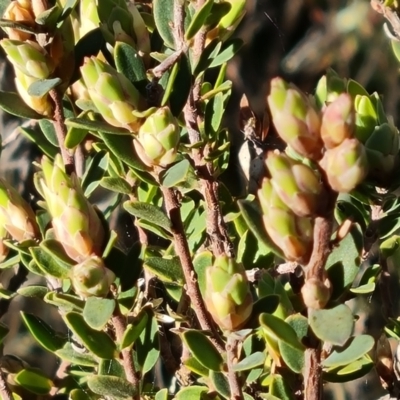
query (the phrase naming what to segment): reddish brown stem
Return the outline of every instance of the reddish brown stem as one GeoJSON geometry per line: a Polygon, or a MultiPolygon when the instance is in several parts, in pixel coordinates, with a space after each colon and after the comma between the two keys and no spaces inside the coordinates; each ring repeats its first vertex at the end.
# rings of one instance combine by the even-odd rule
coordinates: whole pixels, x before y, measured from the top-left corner
{"type": "MultiPolygon", "coordinates": [[[[140,400],[140,393],[139,389],[140,385],[140,379],[136,371],[131,348],[126,348],[121,351],[122,360],[122,364],[125,372],[126,378],[136,389],[136,394],[131,398],[134,400],[140,400]]],[[[116,300],[116,305],[113,316],[111,320],[112,324],[114,327],[117,340],[120,341],[122,338],[126,329],[126,319],[121,313],[118,304],[116,300]]]]}
{"type": "Polygon", "coordinates": [[[64,163],[67,174],[75,173],[75,166],[74,157],[73,153],[66,148],[65,144],[65,140],[67,133],[67,128],[65,124],[65,120],[62,102],[62,97],[60,93],[55,89],[49,90],[49,94],[54,104],[54,110],[53,121],[56,134],[60,149],[62,158],[64,163]]]}
{"type": "MultiPolygon", "coordinates": [[[[335,202],[337,196],[333,193],[329,193],[329,202],[323,214],[315,218],[314,229],[314,244],[313,251],[305,271],[305,279],[318,279],[323,285],[325,278],[325,265],[331,250],[331,238],[333,226],[333,217],[332,212],[335,202]]],[[[306,349],[305,356],[304,381],[304,400],[321,400],[323,391],[321,360],[321,343],[316,337],[310,337],[310,347],[306,349]]],[[[308,309],[309,314],[313,309],[308,309]]]]}
{"type": "Polygon", "coordinates": [[[227,360],[228,376],[228,380],[231,393],[230,396],[230,400],[243,400],[243,394],[239,379],[236,373],[233,369],[234,364],[237,362],[238,346],[238,341],[231,336],[233,335],[229,335],[227,339],[226,348],[227,360]]]}
{"type": "Polygon", "coordinates": [[[180,260],[186,283],[186,292],[189,297],[202,329],[211,331],[213,334],[213,342],[219,351],[224,351],[222,341],[210,316],[205,306],[199,287],[196,273],[194,269],[180,213],[180,205],[174,190],[161,186],[162,191],[165,203],[166,210],[172,225],[172,232],[175,246],[175,250],[180,260]]]}

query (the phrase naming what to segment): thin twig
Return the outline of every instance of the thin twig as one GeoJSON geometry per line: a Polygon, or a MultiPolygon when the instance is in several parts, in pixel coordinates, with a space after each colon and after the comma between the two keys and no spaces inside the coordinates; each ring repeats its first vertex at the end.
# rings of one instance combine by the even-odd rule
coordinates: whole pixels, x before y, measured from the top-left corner
{"type": "MultiPolygon", "coordinates": [[[[121,351],[122,361],[123,367],[125,372],[126,378],[135,388],[136,392],[132,399],[136,400],[140,400],[140,393],[139,389],[140,385],[140,379],[135,369],[135,366],[133,358],[132,349],[128,347],[121,351]]],[[[126,329],[126,318],[122,314],[119,307],[117,300],[113,316],[111,322],[115,329],[116,338],[119,342],[122,338],[126,329]]]]}
{"type": "Polygon", "coordinates": [[[75,163],[73,154],[66,148],[65,144],[65,140],[67,133],[67,128],[65,124],[65,120],[62,102],[62,97],[60,93],[55,89],[49,90],[49,94],[54,104],[54,110],[53,121],[59,146],[61,151],[62,158],[65,166],[66,172],[69,174],[75,172],[75,163]]]}
{"type": "Polygon", "coordinates": [[[13,400],[13,396],[7,384],[6,379],[2,370],[0,368],[0,393],[2,400],[13,400]]]}
{"type": "Polygon", "coordinates": [[[234,335],[228,335],[226,346],[227,361],[228,375],[228,380],[231,393],[230,394],[230,400],[243,400],[243,394],[241,386],[238,377],[236,373],[233,369],[234,364],[237,362],[238,352],[238,345],[239,341],[232,336],[234,335]]]}
{"type": "Polygon", "coordinates": [[[194,269],[180,213],[180,205],[174,190],[161,186],[166,210],[172,225],[172,230],[176,252],[180,259],[186,283],[186,292],[190,299],[193,307],[202,329],[211,331],[213,335],[212,339],[214,344],[219,351],[223,352],[224,348],[221,339],[211,318],[207,310],[199,288],[197,275],[194,269]]]}
{"type": "MultiPolygon", "coordinates": [[[[327,203],[325,208],[320,215],[315,218],[314,227],[314,245],[310,260],[305,270],[305,276],[306,280],[311,279],[318,279],[323,285],[325,278],[325,265],[331,250],[331,238],[333,227],[333,211],[337,195],[331,191],[327,191],[327,203]]],[[[308,347],[305,352],[304,385],[304,400],[318,400],[322,399],[323,388],[322,381],[321,352],[321,341],[311,335],[308,347]]],[[[308,308],[309,316],[313,309],[308,308]]]]}
{"type": "MultiPolygon", "coordinates": [[[[230,257],[234,257],[233,245],[228,235],[218,198],[218,184],[213,175],[212,164],[204,164],[204,157],[209,150],[206,145],[204,149],[193,149],[192,154],[192,158],[197,169],[203,196],[206,204],[207,226],[207,231],[211,244],[214,256],[226,254],[230,257]]],[[[194,144],[199,142],[201,138],[199,128],[199,124],[202,120],[199,104],[201,80],[197,79],[189,95],[188,101],[184,108],[184,115],[190,143],[194,144]]],[[[178,49],[185,49],[184,28],[184,20],[185,12],[184,7],[181,1],[176,1],[174,8],[174,40],[178,49]]],[[[200,56],[204,49],[206,33],[202,28],[196,35],[194,39],[194,46],[193,59],[195,63],[200,56]]],[[[197,0],[197,7],[201,7],[205,0],[197,0]]]]}
{"type": "Polygon", "coordinates": [[[183,52],[182,50],[178,50],[173,53],[167,58],[153,69],[149,71],[155,78],[161,78],[165,72],[171,68],[178,60],[182,54],[183,52]]]}

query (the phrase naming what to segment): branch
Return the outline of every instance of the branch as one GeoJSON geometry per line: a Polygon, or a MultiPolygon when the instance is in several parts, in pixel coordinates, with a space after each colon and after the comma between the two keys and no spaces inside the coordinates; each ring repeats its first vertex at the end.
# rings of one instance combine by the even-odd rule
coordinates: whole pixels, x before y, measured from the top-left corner
{"type": "MultiPolygon", "coordinates": [[[[226,254],[230,257],[234,257],[233,245],[229,237],[222,213],[218,197],[218,184],[213,175],[212,164],[204,164],[204,156],[208,151],[207,145],[202,149],[193,149],[192,153],[192,157],[198,173],[203,196],[206,204],[207,226],[207,231],[211,244],[214,256],[226,254]]],[[[201,79],[197,79],[191,91],[186,105],[184,109],[184,116],[190,142],[192,144],[198,143],[201,139],[199,128],[199,122],[202,122],[201,109],[198,104],[200,96],[201,79]]],[[[185,12],[183,2],[179,1],[175,1],[174,12],[174,38],[177,49],[186,49],[186,44],[184,37],[184,20],[185,12]]],[[[194,39],[194,48],[193,55],[194,63],[199,58],[204,49],[206,34],[206,30],[202,29],[196,35],[194,39]]],[[[197,0],[197,7],[201,7],[205,0],[197,0]]]]}
{"type": "Polygon", "coordinates": [[[175,191],[172,189],[161,186],[166,210],[172,225],[172,230],[176,253],[179,257],[184,275],[186,284],[186,292],[189,297],[202,329],[211,331],[213,335],[213,343],[220,352],[224,351],[221,339],[217,331],[212,319],[205,306],[199,287],[196,273],[194,269],[180,213],[180,206],[175,191]]]}
{"type": "MultiPolygon", "coordinates": [[[[132,398],[135,400],[140,400],[140,380],[138,375],[135,369],[135,366],[133,358],[132,349],[128,347],[121,351],[122,358],[122,362],[126,377],[129,382],[134,386],[136,390],[136,394],[132,398]]],[[[116,337],[117,341],[120,341],[122,338],[126,329],[126,319],[121,313],[116,297],[117,294],[115,290],[112,289],[116,304],[113,317],[112,316],[111,322],[115,329],[116,337]]]]}
{"type": "MultiPolygon", "coordinates": [[[[316,279],[320,281],[323,286],[325,278],[325,265],[331,250],[330,242],[333,228],[333,211],[337,195],[331,189],[326,194],[328,201],[324,211],[320,215],[315,218],[314,229],[314,245],[310,260],[305,270],[305,276],[306,280],[311,279],[316,279]]],[[[306,350],[305,355],[304,382],[304,400],[318,400],[322,399],[323,386],[322,381],[321,352],[321,341],[315,337],[311,336],[309,346],[306,350]]],[[[312,309],[308,308],[308,315],[312,309]]]]}
{"type": "Polygon", "coordinates": [[[62,157],[65,167],[66,171],[69,175],[75,171],[75,163],[73,154],[65,146],[65,140],[67,133],[67,128],[65,124],[65,120],[62,102],[62,97],[60,93],[55,89],[49,90],[49,94],[54,104],[54,111],[53,120],[54,126],[62,157]]]}
{"type": "Polygon", "coordinates": [[[388,22],[389,22],[394,34],[395,37],[399,42],[400,38],[400,20],[399,16],[395,10],[394,10],[390,7],[385,6],[380,0],[371,0],[370,4],[373,9],[377,12],[383,15],[388,22]]]}
{"type": "Polygon", "coordinates": [[[234,338],[232,334],[230,334],[227,339],[226,348],[227,360],[228,376],[228,380],[231,393],[230,396],[230,400],[243,400],[243,394],[241,386],[238,377],[236,373],[233,369],[233,367],[237,360],[238,348],[238,340],[234,338]]]}

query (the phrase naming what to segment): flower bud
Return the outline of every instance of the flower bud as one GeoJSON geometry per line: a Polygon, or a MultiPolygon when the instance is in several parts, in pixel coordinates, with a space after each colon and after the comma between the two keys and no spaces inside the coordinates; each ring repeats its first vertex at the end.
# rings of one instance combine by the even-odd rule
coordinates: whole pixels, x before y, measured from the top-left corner
{"type": "Polygon", "coordinates": [[[39,228],[37,224],[34,212],[26,201],[21,197],[19,193],[4,180],[0,178],[0,226],[4,227],[15,241],[20,242],[31,239],[37,239],[39,236],[39,228]]]}
{"type": "Polygon", "coordinates": [[[246,274],[243,265],[229,258],[225,254],[217,257],[213,265],[206,268],[206,287],[205,300],[208,310],[215,321],[221,329],[232,331],[236,330],[243,326],[251,315],[253,303],[246,274]]]}
{"type": "MultiPolygon", "coordinates": [[[[4,13],[3,19],[15,22],[19,22],[29,26],[35,26],[35,18],[33,14],[32,9],[30,6],[30,2],[16,1],[11,1],[4,13]]],[[[4,28],[9,38],[13,40],[26,41],[32,38],[32,34],[13,28],[4,28]]]]}
{"type": "Polygon", "coordinates": [[[44,49],[35,42],[31,41],[21,41],[17,40],[3,39],[0,43],[7,55],[7,57],[14,67],[14,68],[31,77],[39,79],[47,79],[54,70],[54,64],[44,49]]]}
{"type": "Polygon", "coordinates": [[[294,261],[303,265],[307,263],[311,254],[313,239],[313,228],[312,219],[305,217],[299,217],[292,212],[279,197],[269,179],[264,178],[262,185],[258,192],[258,196],[263,213],[263,220],[266,231],[273,243],[281,249],[287,261],[294,261]]]}
{"type": "Polygon", "coordinates": [[[127,129],[133,132],[137,132],[141,124],[141,119],[131,113],[137,109],[139,101],[139,93],[133,85],[125,76],[118,72],[110,66],[94,57],[84,59],[85,63],[81,68],[82,77],[86,85],[91,99],[101,115],[110,125],[127,129]]]}
{"type": "Polygon", "coordinates": [[[301,217],[308,216],[315,214],[321,199],[322,188],[319,179],[313,170],[305,164],[295,161],[283,153],[269,152],[266,160],[266,164],[272,177],[271,182],[274,189],[282,201],[292,212],[301,217]]]}
{"type": "Polygon", "coordinates": [[[48,117],[52,117],[53,113],[53,104],[48,94],[40,97],[32,96],[27,92],[32,83],[36,82],[37,78],[33,78],[24,74],[18,70],[15,70],[15,76],[16,74],[15,82],[17,90],[19,94],[22,99],[27,105],[38,113],[44,116],[48,117]]]}
{"type": "Polygon", "coordinates": [[[102,259],[96,256],[93,256],[74,266],[71,272],[71,278],[72,284],[77,294],[84,298],[93,296],[102,297],[106,297],[109,291],[111,285],[115,279],[115,274],[105,266],[102,259]]]}
{"type": "Polygon", "coordinates": [[[79,182],[75,174],[68,176],[65,172],[61,159],[58,154],[55,160],[54,166],[48,158],[43,157],[42,162],[42,173],[39,179],[49,212],[52,218],[52,223],[56,238],[64,248],[69,257],[78,262],[82,261],[93,255],[101,255],[105,237],[104,229],[101,221],[94,208],[88,201],[84,195],[79,182]]]}
{"type": "Polygon", "coordinates": [[[271,92],[268,98],[268,103],[271,111],[273,122],[279,136],[300,155],[316,160],[321,159],[323,144],[320,135],[321,118],[319,114],[306,96],[296,87],[292,84],[288,84],[280,78],[274,78],[271,82],[271,92]]]}
{"type": "Polygon", "coordinates": [[[325,170],[329,184],[333,190],[343,193],[348,193],[364,180],[368,173],[369,167],[365,147],[356,139],[345,139],[340,146],[328,150],[321,161],[321,167],[325,170]]]}
{"type": "Polygon", "coordinates": [[[139,132],[134,141],[135,148],[139,156],[144,163],[149,166],[157,165],[164,167],[174,162],[176,158],[180,137],[180,133],[176,118],[173,116],[168,107],[162,107],[148,117],[139,130],[139,132]]]}
{"type": "Polygon", "coordinates": [[[332,287],[331,283],[327,277],[324,282],[315,278],[311,278],[306,280],[301,290],[302,295],[304,303],[307,308],[319,309],[323,309],[329,301],[332,291],[332,287]]]}
{"type": "Polygon", "coordinates": [[[353,136],[355,124],[355,112],[353,102],[353,100],[350,95],[346,93],[342,93],[331,103],[326,107],[323,113],[321,128],[321,136],[326,148],[330,149],[339,145],[347,138],[352,138],[353,136]]]}
{"type": "Polygon", "coordinates": [[[325,104],[333,102],[338,96],[346,91],[346,81],[340,77],[334,70],[328,69],[326,75],[322,76],[318,82],[315,92],[315,98],[319,108],[322,109],[324,108],[325,104]]]}

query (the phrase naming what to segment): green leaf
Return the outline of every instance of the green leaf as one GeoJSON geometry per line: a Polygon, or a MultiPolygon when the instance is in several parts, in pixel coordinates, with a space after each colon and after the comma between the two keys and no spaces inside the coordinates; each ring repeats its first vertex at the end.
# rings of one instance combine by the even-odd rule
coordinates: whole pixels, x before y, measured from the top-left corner
{"type": "Polygon", "coordinates": [[[194,268],[197,274],[199,286],[203,297],[204,297],[206,286],[206,275],[205,271],[208,266],[213,265],[213,254],[209,251],[203,251],[195,255],[195,257],[193,261],[194,268]]]}
{"type": "Polygon", "coordinates": [[[115,192],[129,195],[130,194],[131,194],[133,189],[131,185],[124,179],[120,177],[103,177],[100,182],[100,185],[106,189],[115,192]]]}
{"type": "Polygon", "coordinates": [[[296,332],[288,323],[281,319],[273,315],[265,313],[262,313],[259,318],[260,324],[265,333],[276,340],[281,341],[285,343],[289,346],[300,351],[304,351],[305,347],[299,340],[297,336],[296,332]]]}
{"type": "Polygon", "coordinates": [[[42,299],[49,291],[48,287],[42,286],[30,285],[18,289],[17,292],[18,294],[23,296],[26,297],[35,297],[40,298],[42,299]]]}
{"type": "Polygon", "coordinates": [[[102,151],[100,151],[91,159],[89,164],[86,169],[84,176],[83,174],[81,185],[83,190],[86,197],[90,196],[98,185],[105,174],[108,168],[109,162],[109,153],[102,151]]]}
{"type": "Polygon", "coordinates": [[[131,136],[131,132],[126,129],[117,127],[110,125],[106,122],[102,121],[97,121],[88,119],[80,118],[66,118],[65,123],[68,127],[72,127],[96,132],[100,132],[109,134],[114,135],[131,136]]]}
{"type": "Polygon", "coordinates": [[[103,359],[113,359],[116,355],[116,346],[115,344],[109,335],[102,331],[97,331],[89,326],[82,315],[76,312],[69,312],[63,316],[63,318],[69,328],[80,340],[84,346],[96,356],[103,359]]]}
{"type": "Polygon", "coordinates": [[[100,360],[99,366],[98,369],[98,375],[109,375],[119,377],[125,379],[126,377],[123,367],[120,362],[114,359],[110,360],[100,360]]]}
{"type": "Polygon", "coordinates": [[[50,292],[45,295],[44,300],[46,303],[51,304],[59,308],[64,311],[83,311],[84,306],[85,302],[76,296],[68,294],[62,293],[50,292]]]}
{"type": "Polygon", "coordinates": [[[185,189],[194,189],[198,187],[198,181],[194,169],[190,163],[187,159],[183,159],[169,167],[162,176],[162,185],[168,188],[177,187],[185,189]]]}
{"type": "Polygon", "coordinates": [[[147,324],[148,320],[148,315],[146,312],[142,312],[136,317],[134,322],[127,325],[123,336],[121,340],[120,348],[123,349],[132,346],[139,337],[143,331],[147,324]]]}
{"type": "Polygon", "coordinates": [[[233,371],[238,372],[252,369],[259,366],[264,364],[266,358],[266,354],[263,352],[256,352],[246,357],[238,363],[233,366],[233,371]]]}
{"type": "Polygon", "coordinates": [[[339,383],[348,382],[355,380],[362,377],[368,373],[374,366],[374,362],[365,357],[352,363],[345,367],[340,367],[335,370],[323,373],[323,377],[324,381],[339,383]]]}
{"type": "Polygon", "coordinates": [[[213,386],[219,394],[225,398],[225,399],[229,399],[230,397],[230,389],[228,381],[224,373],[220,372],[217,372],[210,370],[209,377],[211,379],[213,386]]]}
{"type": "Polygon", "coordinates": [[[290,389],[289,386],[285,380],[281,375],[277,374],[273,374],[272,377],[269,393],[273,396],[275,396],[281,400],[295,400],[295,397],[293,393],[290,389]]]}
{"type": "Polygon", "coordinates": [[[209,67],[209,68],[213,68],[219,66],[233,58],[241,48],[243,45],[243,41],[238,38],[234,38],[236,39],[231,39],[227,41],[224,43],[220,52],[217,57],[214,58],[209,67]]]}
{"type": "Polygon", "coordinates": [[[201,364],[198,362],[196,358],[190,356],[190,357],[184,360],[183,363],[189,370],[201,376],[208,377],[209,375],[210,370],[206,368],[201,364]]]}
{"type": "Polygon", "coordinates": [[[170,259],[158,257],[152,257],[145,260],[144,267],[149,270],[157,276],[160,280],[170,282],[175,282],[181,285],[185,282],[179,257],[174,257],[170,259]]]}
{"type": "Polygon", "coordinates": [[[57,350],[62,348],[66,344],[66,339],[61,337],[44,321],[40,318],[32,314],[26,313],[21,310],[21,315],[24,322],[26,326],[30,332],[37,342],[47,350],[51,352],[55,352],[57,350]]]}
{"type": "Polygon", "coordinates": [[[114,58],[116,66],[117,71],[122,73],[126,77],[130,80],[130,82],[136,86],[139,91],[145,94],[146,88],[149,82],[146,75],[146,70],[142,59],[139,55],[135,48],[126,43],[120,42],[116,42],[114,49],[114,58]]]}
{"type": "Polygon", "coordinates": [[[103,329],[111,317],[114,311],[115,307],[115,299],[110,299],[94,297],[89,297],[86,301],[85,306],[83,312],[83,316],[86,322],[90,327],[94,329],[99,330],[103,329]]]}
{"type": "Polygon", "coordinates": [[[24,102],[17,93],[11,92],[0,91],[0,108],[9,114],[22,118],[38,120],[45,118],[36,112],[28,106],[24,102]]]}
{"type": "Polygon", "coordinates": [[[155,396],[154,400],[168,400],[168,390],[169,389],[165,388],[160,390],[155,394],[155,396]]]}
{"type": "Polygon", "coordinates": [[[189,95],[192,85],[192,78],[189,61],[186,55],[183,53],[180,58],[178,62],[178,71],[175,78],[169,99],[169,104],[171,112],[175,117],[179,117],[185,105],[189,95]]]}
{"type": "MultiPolygon", "coordinates": [[[[173,49],[175,48],[175,46],[172,28],[174,20],[174,0],[153,0],[153,13],[155,25],[164,43],[164,45],[173,49]]],[[[185,31],[190,22],[190,13],[187,6],[185,6],[185,22],[184,20],[185,31]]],[[[182,3],[186,5],[186,2],[182,3]]]]}
{"type": "Polygon", "coordinates": [[[38,25],[40,25],[45,26],[48,30],[49,31],[53,31],[56,26],[58,20],[62,13],[62,8],[58,5],[56,3],[56,5],[42,12],[38,15],[36,16],[35,21],[38,25]]]}
{"type": "Polygon", "coordinates": [[[69,277],[71,269],[67,268],[63,265],[59,263],[47,252],[43,248],[39,247],[31,247],[30,251],[34,260],[39,268],[47,275],[53,276],[53,277],[61,279],[65,279],[69,277]]]}
{"type": "Polygon", "coordinates": [[[347,288],[351,286],[358,272],[361,261],[360,257],[363,243],[362,244],[363,233],[358,225],[353,225],[353,226],[350,232],[344,239],[340,241],[339,246],[334,248],[330,254],[327,261],[326,267],[330,281],[331,281],[333,288],[331,299],[335,299],[342,295],[347,288]]]}
{"type": "Polygon", "coordinates": [[[42,152],[50,158],[54,159],[56,154],[60,151],[58,148],[49,142],[40,129],[33,129],[20,127],[19,129],[21,133],[31,141],[36,144],[42,152]]]}
{"type": "Polygon", "coordinates": [[[70,127],[68,130],[65,140],[65,146],[69,149],[73,149],[79,145],[85,139],[88,134],[89,133],[87,129],[82,129],[74,127],[70,127]]]}
{"type": "Polygon", "coordinates": [[[53,386],[53,382],[40,371],[31,369],[24,369],[14,376],[15,382],[19,385],[31,392],[38,395],[44,395],[48,394],[53,386]]]}
{"type": "Polygon", "coordinates": [[[90,390],[97,394],[101,396],[116,398],[133,398],[136,394],[136,390],[134,386],[129,382],[125,379],[114,376],[99,375],[101,376],[94,376],[89,378],[87,382],[88,386],[90,390]]]}
{"type": "Polygon", "coordinates": [[[216,57],[220,50],[223,43],[216,38],[215,38],[208,44],[207,45],[200,56],[200,57],[197,63],[194,68],[193,73],[194,76],[197,76],[208,68],[211,63],[215,57],[216,57]]]}
{"type": "Polygon", "coordinates": [[[346,365],[351,363],[355,361],[363,356],[371,350],[374,346],[375,342],[372,336],[366,335],[360,335],[354,337],[351,341],[347,348],[343,350],[335,350],[321,363],[325,367],[334,368],[340,366],[346,365]]]}
{"type": "Polygon", "coordinates": [[[77,365],[89,367],[98,367],[98,362],[94,356],[89,353],[82,353],[78,352],[73,348],[71,343],[67,342],[64,347],[54,352],[56,355],[63,360],[77,365]]]}
{"type": "MultiPolygon", "coordinates": [[[[304,351],[294,349],[285,343],[281,341],[278,342],[279,349],[281,356],[285,363],[290,369],[296,373],[300,373],[303,369],[304,365],[304,351]]],[[[295,331],[297,336],[300,341],[307,335],[308,331],[308,322],[307,318],[299,314],[295,314],[290,316],[285,320],[295,331]]]]}
{"type": "Polygon", "coordinates": [[[201,29],[210,13],[212,7],[214,3],[214,0],[207,0],[196,12],[193,17],[188,27],[185,32],[185,40],[189,41],[190,40],[195,36],[197,32],[201,29]]]}
{"type": "Polygon", "coordinates": [[[192,385],[194,386],[185,387],[181,388],[177,394],[176,395],[176,400],[205,400],[204,397],[208,391],[208,388],[205,386],[196,386],[192,385]]]}
{"type": "Polygon", "coordinates": [[[336,345],[343,346],[349,338],[353,330],[354,322],[354,318],[350,309],[347,305],[341,304],[331,309],[313,310],[309,313],[309,323],[315,335],[320,339],[336,345]]]}
{"type": "Polygon", "coordinates": [[[29,86],[28,90],[28,94],[31,96],[37,97],[41,97],[48,93],[51,90],[58,86],[62,81],[60,78],[55,78],[51,79],[41,79],[36,81],[29,86]]]}
{"type": "Polygon", "coordinates": [[[40,248],[50,255],[57,263],[65,269],[69,270],[77,263],[69,258],[66,254],[60,242],[56,240],[52,239],[46,239],[40,243],[40,248]]]}
{"type": "Polygon", "coordinates": [[[137,218],[143,219],[163,228],[171,233],[171,223],[167,215],[163,211],[163,210],[156,206],[148,203],[136,201],[126,201],[123,205],[125,210],[129,213],[137,218]]]}
{"type": "Polygon", "coordinates": [[[219,93],[215,96],[207,103],[205,117],[205,131],[210,137],[214,137],[218,133],[222,120],[224,113],[224,97],[223,93],[219,93]]]}
{"type": "Polygon", "coordinates": [[[153,314],[149,315],[146,328],[142,332],[139,337],[135,342],[136,354],[138,363],[141,368],[142,375],[152,370],[152,369],[158,360],[160,355],[158,333],[159,329],[158,324],[153,314]]]}
{"type": "Polygon", "coordinates": [[[182,333],[182,338],[186,345],[189,349],[195,358],[205,367],[211,370],[216,371],[222,371],[223,367],[223,360],[221,355],[214,346],[210,340],[203,332],[195,330],[189,330],[182,333]]]}

